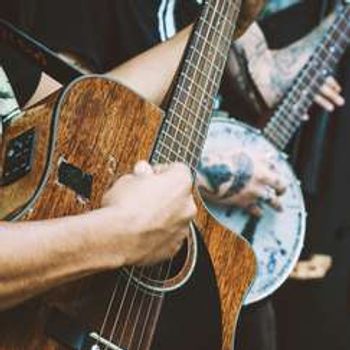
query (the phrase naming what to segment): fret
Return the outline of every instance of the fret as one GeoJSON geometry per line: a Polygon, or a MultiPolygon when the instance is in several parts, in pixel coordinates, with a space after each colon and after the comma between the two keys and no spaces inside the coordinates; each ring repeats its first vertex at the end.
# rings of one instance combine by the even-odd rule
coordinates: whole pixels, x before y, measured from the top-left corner
{"type": "Polygon", "coordinates": [[[183,91],[180,91],[178,95],[174,97],[174,101],[180,104],[180,106],[186,105],[187,110],[191,112],[193,116],[197,116],[198,113],[197,113],[199,109],[203,109],[202,101],[200,101],[194,96],[183,91]]]}
{"type": "MultiPolygon", "coordinates": [[[[209,42],[207,40],[206,44],[210,50],[212,50],[217,54],[223,59],[226,60],[226,56],[219,50],[209,42]]],[[[200,33],[199,32],[195,32],[194,35],[199,38],[199,39],[203,41],[207,39],[200,33]]]]}
{"type": "MultiPolygon", "coordinates": [[[[210,29],[208,38],[211,42],[215,42],[215,40],[220,40],[223,45],[230,46],[231,44],[231,40],[229,40],[225,37],[222,34],[221,30],[217,29],[219,27],[223,24],[222,23],[218,23],[216,26],[212,26],[210,29]],[[215,35],[216,37],[213,36],[215,35]]],[[[204,42],[205,42],[208,40],[206,39],[204,42]]],[[[205,21],[204,23],[206,23],[205,21]]]]}
{"type": "Polygon", "coordinates": [[[278,134],[282,136],[287,136],[289,131],[292,130],[299,125],[298,121],[294,121],[293,119],[289,119],[284,113],[282,116],[281,114],[280,122],[278,123],[271,122],[269,127],[273,130],[278,131],[278,134]]]}
{"type": "MultiPolygon", "coordinates": [[[[164,134],[168,134],[173,136],[175,142],[177,140],[180,142],[190,141],[191,142],[199,142],[197,141],[203,142],[205,138],[203,134],[200,134],[200,132],[191,126],[191,131],[193,131],[197,135],[195,136],[187,131],[185,132],[179,128],[176,124],[169,122],[171,121],[165,120],[165,125],[164,134]]],[[[194,144],[193,145],[193,146],[198,147],[198,143],[194,144]]]]}
{"type": "Polygon", "coordinates": [[[173,150],[175,151],[179,151],[180,154],[185,154],[190,150],[195,152],[199,152],[197,151],[200,150],[199,146],[190,139],[186,138],[187,144],[183,143],[179,143],[178,139],[174,137],[175,136],[171,133],[165,133],[162,135],[161,144],[167,145],[167,147],[175,149],[173,150]]]}
{"type": "Polygon", "coordinates": [[[172,153],[167,153],[167,152],[163,150],[158,150],[160,149],[156,148],[152,156],[152,161],[155,163],[166,163],[171,162],[182,161],[182,159],[179,159],[177,153],[171,152],[172,153]]]}
{"type": "MultiPolygon", "coordinates": [[[[181,144],[183,148],[185,148],[189,146],[191,146],[191,148],[199,148],[198,141],[199,138],[201,142],[205,140],[204,139],[203,135],[199,134],[198,131],[195,131],[196,135],[196,137],[188,133],[185,133],[176,127],[172,124],[167,124],[167,128],[164,132],[165,137],[170,137],[173,144],[177,142],[181,144]]],[[[191,128],[192,131],[195,128],[191,128]]]]}
{"type": "Polygon", "coordinates": [[[347,37],[345,36],[344,38],[344,35],[342,31],[336,30],[332,35],[332,40],[337,43],[341,51],[344,51],[346,48],[348,44],[348,40],[346,40],[347,37]]]}
{"type": "Polygon", "coordinates": [[[283,149],[284,145],[284,137],[283,140],[281,136],[276,130],[276,129],[270,127],[269,123],[265,128],[264,136],[272,143],[277,147],[280,149],[283,149]]]}
{"type": "MultiPolygon", "coordinates": [[[[340,38],[342,39],[344,43],[348,44],[350,40],[349,35],[349,33],[347,33],[347,35],[343,32],[345,31],[337,31],[337,34],[338,32],[340,38]]],[[[349,30],[349,27],[348,28],[349,30]]]]}
{"type": "MultiPolygon", "coordinates": [[[[193,86],[197,89],[198,89],[201,94],[202,97],[203,95],[203,98],[209,98],[210,96],[210,95],[207,90],[206,90],[200,85],[192,78],[188,76],[185,72],[181,72],[180,75],[180,77],[186,81],[192,86],[193,86]]],[[[190,93],[190,91],[187,92],[190,93]]]]}
{"type": "Polygon", "coordinates": [[[183,152],[181,148],[180,151],[176,152],[174,150],[172,147],[160,141],[159,144],[158,151],[162,153],[166,152],[167,157],[168,156],[172,155],[172,161],[186,161],[190,163],[197,158],[197,154],[193,152],[193,149],[188,148],[184,151],[183,152]]]}
{"type": "MultiPolygon", "coordinates": [[[[185,104],[181,101],[176,98],[174,98],[177,104],[179,104],[182,112],[186,112],[193,116],[195,118],[191,119],[189,118],[184,120],[186,124],[188,128],[189,127],[193,126],[193,123],[196,122],[207,125],[207,122],[202,121],[200,118],[200,115],[198,118],[198,113],[196,113],[185,104]]],[[[199,134],[199,136],[205,137],[203,135],[199,134]]],[[[198,132],[198,131],[194,128],[195,130],[193,131],[198,132]]],[[[182,116],[185,113],[181,113],[182,116]]]]}
{"type": "Polygon", "coordinates": [[[154,156],[162,156],[165,162],[171,161],[172,162],[178,161],[182,161],[185,159],[179,152],[175,152],[173,149],[168,147],[160,142],[159,141],[159,145],[157,145],[157,147],[154,152],[154,156]]]}
{"type": "MultiPolygon", "coordinates": [[[[201,61],[206,63],[211,69],[214,69],[215,73],[216,73],[220,72],[220,68],[215,64],[216,60],[214,57],[214,59],[210,59],[204,56],[203,55],[196,47],[193,47],[191,48],[192,52],[191,51],[192,56],[190,57],[194,58],[194,61],[197,62],[201,60],[201,61]],[[195,57],[199,57],[198,58],[196,61],[195,57]]],[[[194,67],[193,59],[189,60],[188,59],[185,61],[187,65],[194,67]]],[[[195,73],[199,72],[200,74],[205,75],[206,79],[207,78],[206,73],[201,70],[195,69],[195,73]]]]}

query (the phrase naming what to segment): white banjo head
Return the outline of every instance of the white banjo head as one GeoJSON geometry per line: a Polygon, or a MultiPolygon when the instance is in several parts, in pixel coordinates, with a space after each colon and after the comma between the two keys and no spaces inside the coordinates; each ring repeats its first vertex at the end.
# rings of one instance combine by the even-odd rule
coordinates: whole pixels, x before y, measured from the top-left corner
{"type": "Polygon", "coordinates": [[[220,152],[229,149],[241,148],[250,149],[270,155],[277,165],[279,171],[287,182],[287,189],[281,198],[283,212],[277,212],[263,203],[264,214],[262,218],[254,221],[254,219],[238,208],[223,206],[207,201],[206,204],[209,210],[218,221],[236,233],[245,236],[251,242],[258,261],[258,273],[254,282],[245,299],[245,304],[256,302],[272,294],[288,278],[300,255],[304,243],[306,214],[303,198],[299,183],[294,174],[284,155],[279,151],[255,129],[233,119],[221,118],[214,118],[210,126],[207,140],[203,151],[202,158],[206,157],[209,151],[220,152]]]}

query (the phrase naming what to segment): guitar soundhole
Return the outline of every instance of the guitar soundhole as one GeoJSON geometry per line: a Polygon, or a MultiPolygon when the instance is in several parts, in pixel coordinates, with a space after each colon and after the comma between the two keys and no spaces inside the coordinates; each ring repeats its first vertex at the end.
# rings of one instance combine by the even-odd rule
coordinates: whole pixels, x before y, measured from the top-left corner
{"type": "Polygon", "coordinates": [[[185,241],[177,255],[172,259],[156,265],[145,267],[127,269],[126,273],[131,276],[136,283],[147,289],[158,292],[175,290],[185,284],[190,277],[193,271],[197,257],[197,242],[194,224],[191,224],[189,238],[185,241]]]}

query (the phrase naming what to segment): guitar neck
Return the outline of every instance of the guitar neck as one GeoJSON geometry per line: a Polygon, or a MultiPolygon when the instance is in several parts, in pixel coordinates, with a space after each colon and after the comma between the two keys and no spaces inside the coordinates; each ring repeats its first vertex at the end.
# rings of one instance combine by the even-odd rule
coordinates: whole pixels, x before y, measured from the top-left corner
{"type": "Polygon", "coordinates": [[[300,126],[302,122],[301,116],[305,115],[313,103],[315,96],[327,77],[333,73],[343,54],[350,42],[350,5],[342,5],[338,7],[336,17],[330,28],[326,32],[321,42],[310,59],[296,79],[292,87],[274,113],[264,130],[265,137],[281,150],[284,149],[300,126]]]}
{"type": "Polygon", "coordinates": [[[195,25],[182,61],[173,92],[169,101],[163,125],[153,153],[152,161],[158,163],[173,161],[184,161],[192,167],[196,167],[205,141],[212,112],[214,99],[218,92],[230,46],[240,6],[240,0],[206,0],[203,6],[202,13],[195,25]]]}

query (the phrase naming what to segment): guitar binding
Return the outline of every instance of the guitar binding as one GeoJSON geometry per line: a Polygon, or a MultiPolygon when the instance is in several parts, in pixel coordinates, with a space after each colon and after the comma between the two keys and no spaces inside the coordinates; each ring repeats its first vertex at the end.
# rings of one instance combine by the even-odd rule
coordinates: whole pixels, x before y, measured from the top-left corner
{"type": "Polygon", "coordinates": [[[134,283],[149,292],[157,294],[160,293],[166,293],[174,291],[183,287],[188,282],[192,275],[195,267],[198,255],[198,244],[195,225],[191,223],[189,232],[190,234],[180,251],[172,261],[145,268],[151,273],[146,276],[144,268],[123,268],[123,273],[126,277],[131,278],[134,283]],[[162,265],[167,264],[167,268],[164,272],[162,265]],[[155,272],[158,276],[154,277],[155,272]]]}

